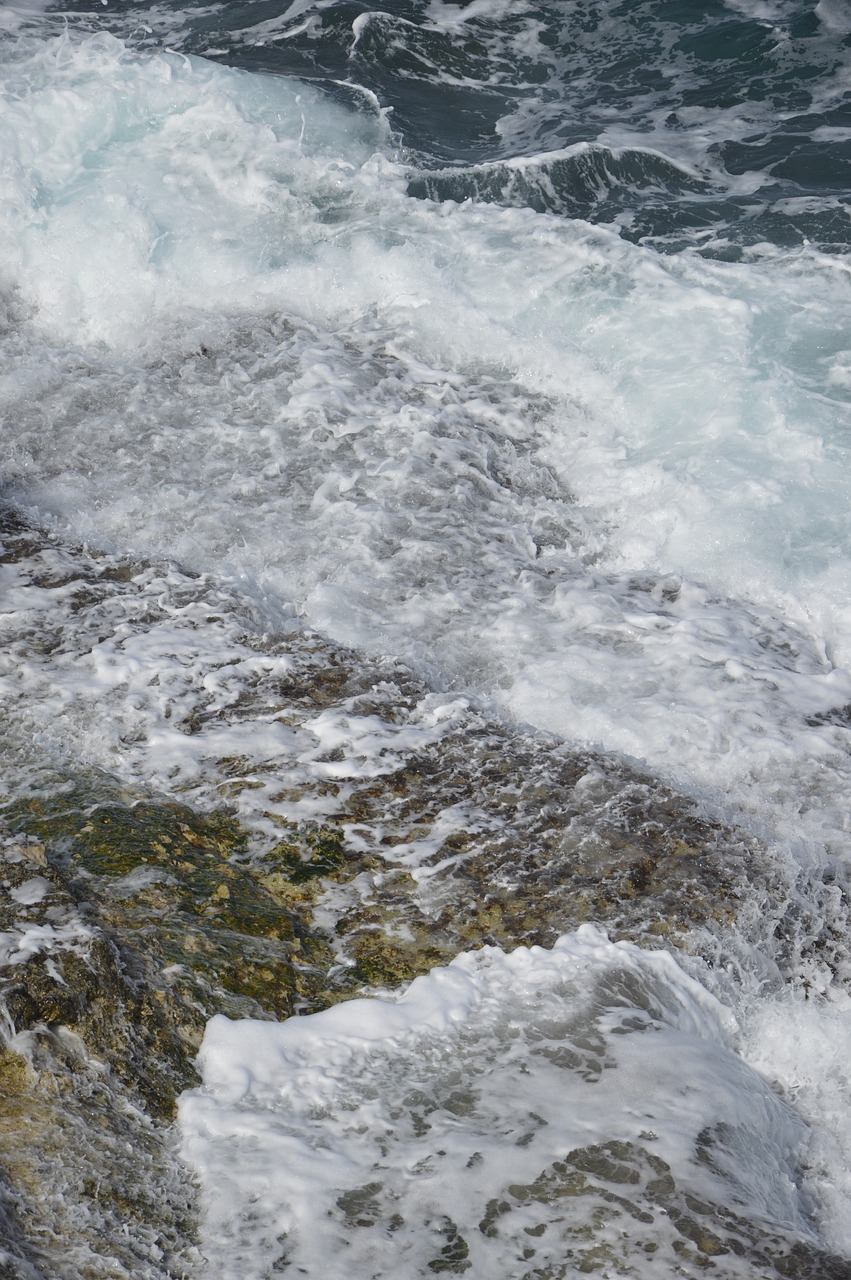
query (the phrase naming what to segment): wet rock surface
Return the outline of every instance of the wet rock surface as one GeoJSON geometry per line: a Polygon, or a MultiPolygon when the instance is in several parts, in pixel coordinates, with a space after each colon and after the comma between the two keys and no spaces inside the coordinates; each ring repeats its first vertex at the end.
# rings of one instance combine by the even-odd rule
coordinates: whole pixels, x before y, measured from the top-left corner
{"type": "Polygon", "coordinates": [[[43,844],[31,837],[20,839],[6,832],[0,845],[0,944],[3,954],[0,988],[6,1025],[6,1044],[0,1055],[0,1120],[5,1221],[1,1274],[10,1276],[183,1277],[195,1274],[194,1187],[177,1157],[169,1125],[175,1091],[193,1080],[185,1025],[144,954],[122,944],[80,885],[49,860],[43,844]]]}
{"type": "MultiPolygon", "coordinates": [[[[844,950],[845,900],[836,885],[806,895],[777,870],[756,842],[704,819],[695,804],[624,764],[518,730],[462,698],[437,698],[413,672],[390,660],[364,658],[297,628],[273,637],[232,608],[233,600],[209,579],[62,546],[6,511],[0,565],[16,593],[14,623],[7,624],[6,680],[49,681],[51,669],[78,673],[55,720],[70,722],[65,753],[13,750],[0,817],[0,993],[6,1028],[0,1071],[0,1122],[6,1134],[0,1275],[181,1277],[205,1273],[195,1242],[195,1188],[175,1153],[171,1122],[178,1093],[198,1082],[192,1063],[209,1016],[281,1018],[308,1012],[370,989],[391,988],[481,944],[550,946],[559,935],[589,920],[639,944],[676,946],[727,962],[730,928],[747,916],[769,967],[809,972],[814,989],[844,950]],[[109,698],[160,698],[163,726],[158,742],[126,735],[105,744],[103,758],[71,760],[76,710],[92,671],[119,670],[118,653],[129,671],[96,688],[109,736],[109,698]],[[179,678],[158,664],[189,635],[199,651],[196,667],[179,678]],[[174,734],[197,747],[193,771],[167,765],[174,734]],[[789,914],[813,920],[810,929],[783,928],[789,914]],[[152,758],[163,763],[156,788],[149,785],[152,758]]],[[[587,1149],[514,1197],[579,1196],[592,1176],[597,1190],[620,1181],[610,1170],[627,1166],[676,1227],[684,1265],[723,1274],[723,1254],[749,1255],[755,1276],[851,1277],[851,1265],[737,1219],[721,1206],[685,1206],[647,1152],[609,1153],[587,1149]]],[[[634,1274],[590,1241],[570,1264],[583,1273],[634,1274]]],[[[433,1271],[464,1272],[463,1240],[449,1236],[433,1271]]],[[[624,1231],[645,1230],[642,1213],[626,1206],[624,1231]]],[[[493,1205],[488,1231],[514,1209],[493,1205]]],[[[610,1188],[612,1206],[627,1203],[610,1188]]]]}

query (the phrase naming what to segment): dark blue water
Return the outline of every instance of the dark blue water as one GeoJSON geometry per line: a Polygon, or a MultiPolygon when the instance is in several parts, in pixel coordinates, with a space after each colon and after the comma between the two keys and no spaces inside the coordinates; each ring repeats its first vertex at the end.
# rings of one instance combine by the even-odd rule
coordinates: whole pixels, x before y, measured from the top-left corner
{"type": "Polygon", "coordinates": [[[692,247],[708,255],[735,258],[769,245],[787,248],[808,242],[835,253],[849,246],[851,173],[851,9],[843,0],[706,3],[654,0],[493,3],[393,2],[379,10],[351,0],[267,0],[202,6],[112,2],[104,9],[74,4],[70,12],[146,47],[168,46],[250,70],[308,79],[349,102],[387,110],[411,169],[410,194],[437,199],[492,201],[615,226],[625,238],[671,251],[692,247]]]}

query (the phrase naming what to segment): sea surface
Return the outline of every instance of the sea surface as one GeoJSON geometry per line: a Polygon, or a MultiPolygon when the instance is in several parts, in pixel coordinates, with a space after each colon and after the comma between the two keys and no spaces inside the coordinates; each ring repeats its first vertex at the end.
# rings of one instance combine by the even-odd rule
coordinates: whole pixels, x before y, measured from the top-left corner
{"type": "MultiPolygon", "coordinates": [[[[110,0],[102,5],[15,0],[0,7],[0,490],[4,504],[66,546],[172,564],[219,586],[214,630],[168,595],[173,632],[110,634],[0,663],[4,794],[18,793],[71,762],[195,804],[211,801],[210,758],[285,755],[275,725],[214,743],[172,728],[201,695],[225,703],[257,675],[235,637],[311,629],[366,656],[404,661],[432,691],[418,729],[424,740],[461,705],[640,767],[761,845],[805,898],[810,884],[844,921],[851,867],[851,10],[847,0],[470,0],[392,0],[381,10],[358,0],[110,0]]],[[[201,1055],[205,1084],[182,1102],[182,1141],[207,1195],[207,1276],[261,1280],[280,1263],[307,1277],[561,1277],[564,1248],[521,1196],[479,1230],[482,1203],[499,1205],[503,1182],[532,1187],[543,1163],[582,1143],[648,1142],[703,1193],[851,1260],[851,976],[838,952],[822,966],[722,965],[609,942],[592,921],[549,951],[474,952],[416,982],[407,994],[276,1024],[211,1022],[201,1055]],[[592,1024],[619,1069],[590,1084],[529,1046],[581,1040],[592,1024]],[[693,1142],[720,1115],[731,1142],[710,1174],[728,1187],[709,1194],[693,1142]],[[610,992],[628,974],[642,1034],[623,1035],[623,1000],[610,992]],[[417,1090],[439,1117],[422,1128],[417,1090]]],[[[645,1277],[705,1274],[686,1259],[675,1272],[646,1249],[617,1263],[599,1213],[587,1230],[609,1246],[599,1273],[645,1277]]],[[[317,740],[377,771],[386,740],[323,721],[317,740]]],[[[14,637],[40,603],[10,565],[0,609],[14,637]]]]}

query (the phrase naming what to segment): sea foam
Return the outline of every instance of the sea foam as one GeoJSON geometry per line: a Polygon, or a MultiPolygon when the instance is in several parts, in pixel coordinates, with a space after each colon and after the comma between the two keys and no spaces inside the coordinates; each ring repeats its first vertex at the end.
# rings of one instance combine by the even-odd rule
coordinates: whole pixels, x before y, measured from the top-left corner
{"type": "Polygon", "coordinates": [[[212,1019],[199,1056],[205,1086],[181,1098],[184,1152],[204,1176],[208,1259],[219,1277],[264,1276],[285,1265],[328,1277],[381,1276],[401,1266],[412,1277],[447,1269],[482,1278],[499,1273],[570,1275],[606,1258],[616,1275],[627,1258],[642,1257],[642,1276],[668,1276],[684,1242],[682,1204],[723,1203],[727,1221],[714,1218],[727,1275],[754,1274],[728,1249],[738,1210],[778,1231],[808,1235],[794,1180],[794,1164],[803,1134],[799,1119],[724,1043],[736,1029],[729,1013],[680,970],[670,955],[612,943],[588,925],[546,950],[520,948],[509,955],[486,947],[416,980],[398,1000],[358,1000],[280,1025],[212,1019]]]}
{"type": "MultiPolygon", "coordinates": [[[[2,670],[20,739],[121,774],[157,760],[149,781],[193,785],[205,768],[199,744],[165,724],[163,688],[219,679],[224,698],[252,671],[239,629],[276,632],[300,617],[341,641],[409,660],[443,695],[469,690],[533,725],[643,761],[719,814],[761,834],[780,860],[847,876],[851,619],[848,529],[849,278],[845,261],[806,245],[788,250],[763,246],[737,263],[655,253],[608,228],[494,204],[425,201],[407,194],[412,171],[387,118],[364,93],[355,111],[310,88],[169,53],[141,54],[106,32],[85,39],[69,33],[4,45],[2,235],[4,489],[17,504],[67,538],[107,550],[174,558],[191,570],[217,574],[237,611],[223,625],[230,676],[205,657],[197,673],[189,617],[159,649],[129,627],[118,642],[2,670]]],[[[39,613],[38,588],[7,574],[15,624],[39,613]]],[[[804,1078],[797,1099],[811,1117],[829,1105],[804,1078]]],[[[268,724],[255,744],[273,755],[286,729],[268,724]]]]}

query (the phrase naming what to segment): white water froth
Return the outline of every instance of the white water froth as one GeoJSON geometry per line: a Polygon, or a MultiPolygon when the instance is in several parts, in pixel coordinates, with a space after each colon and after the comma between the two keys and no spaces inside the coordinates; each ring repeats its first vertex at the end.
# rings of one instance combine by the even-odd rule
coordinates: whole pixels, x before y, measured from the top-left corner
{"type": "Polygon", "coordinates": [[[785,999],[752,1000],[742,1021],[747,1033],[739,1048],[749,1063],[778,1083],[792,1105],[800,1105],[808,1116],[818,1117],[810,1135],[805,1161],[807,1185],[818,1207],[818,1214],[835,1248],[844,1256],[851,1256],[851,1218],[847,1209],[851,1199],[851,1161],[849,1157],[847,1117],[851,1111],[851,1086],[848,1075],[848,1063],[851,1052],[851,1004],[846,993],[835,992],[829,1004],[785,999]]]}
{"type": "MultiPolygon", "coordinates": [[[[795,1115],[724,1043],[735,1029],[726,1010],[680,970],[670,954],[611,944],[589,925],[546,950],[484,948],[416,980],[397,1000],[358,1000],[280,1025],[212,1019],[199,1056],[205,1087],[183,1095],[180,1112],[185,1154],[204,1175],[206,1256],[217,1277],[266,1276],[287,1265],[314,1277],[426,1276],[445,1268],[483,1279],[494,1275],[579,1274],[595,1256],[619,1274],[624,1239],[631,1265],[641,1256],[642,1277],[681,1274],[671,1245],[678,1235],[669,1218],[682,1195],[723,1203],[728,1210],[807,1237],[793,1171],[803,1132],[795,1115]],[[712,1159],[699,1159],[699,1143],[712,1143],[712,1159]]],[[[740,1274],[734,1253],[725,1253],[725,1275],[740,1274]]]]}
{"type": "Polygon", "coordinates": [[[848,776],[845,728],[807,722],[851,699],[847,423],[849,276],[843,261],[800,252],[744,266],[656,256],[600,230],[520,211],[409,200],[382,118],[335,109],[305,88],[170,56],[136,58],[106,35],[34,45],[9,68],[3,147],[7,160],[2,217],[11,305],[0,388],[8,483],[34,511],[74,535],[233,574],[263,599],[272,616],[292,603],[337,638],[407,657],[501,699],[520,719],[645,760],[693,789],[722,792],[760,821],[769,810],[783,838],[844,839],[848,819],[836,801],[848,776]]]}
{"type": "MultiPolygon", "coordinates": [[[[385,118],[336,108],[307,89],[170,55],[137,57],[105,34],[82,42],[65,35],[45,42],[20,40],[4,69],[0,141],[0,235],[4,244],[1,400],[5,486],[37,518],[98,546],[168,557],[239,582],[268,628],[285,625],[294,609],[339,640],[411,659],[441,684],[477,689],[525,721],[640,759],[804,861],[848,854],[849,725],[832,711],[851,703],[851,560],[847,525],[850,278],[846,261],[805,250],[738,265],[682,256],[662,259],[603,230],[518,210],[413,201],[385,118]]],[[[54,689],[44,696],[44,671],[3,672],[27,703],[19,718],[31,740],[59,741],[86,761],[116,770],[141,740],[154,761],[160,725],[149,673],[178,684],[194,659],[184,631],[185,651],[114,648],[53,665],[54,689]],[[88,679],[104,694],[103,713],[84,696],[88,679]]],[[[810,1116],[830,1109],[831,1084],[802,1082],[799,1101],[810,1116]]],[[[181,736],[169,730],[166,775],[180,773],[181,736]]],[[[837,1207],[827,1229],[849,1249],[837,1207]]]]}

